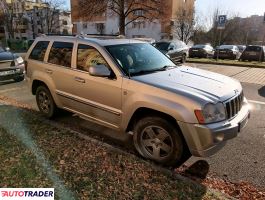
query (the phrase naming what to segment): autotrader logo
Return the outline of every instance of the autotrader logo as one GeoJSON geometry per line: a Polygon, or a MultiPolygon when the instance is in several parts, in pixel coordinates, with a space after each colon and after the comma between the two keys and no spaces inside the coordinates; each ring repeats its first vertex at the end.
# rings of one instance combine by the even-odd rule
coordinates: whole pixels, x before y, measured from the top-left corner
{"type": "Polygon", "coordinates": [[[54,200],[54,188],[3,188],[1,189],[0,187],[0,200],[37,200],[35,199],[42,200],[54,200]]]}

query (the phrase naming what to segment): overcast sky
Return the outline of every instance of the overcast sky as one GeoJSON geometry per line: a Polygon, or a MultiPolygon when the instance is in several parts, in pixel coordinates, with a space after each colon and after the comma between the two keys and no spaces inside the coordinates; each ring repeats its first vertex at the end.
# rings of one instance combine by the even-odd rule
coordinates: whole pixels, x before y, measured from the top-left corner
{"type": "MultiPolygon", "coordinates": [[[[265,0],[196,0],[196,5],[195,3],[196,10],[198,13],[202,13],[205,17],[209,12],[210,11],[217,7],[219,7],[223,10],[231,12],[235,14],[239,14],[239,15],[244,17],[256,14],[261,15],[263,15],[265,11],[265,0]]],[[[66,8],[70,9],[70,0],[65,0],[66,4],[65,5],[66,8]]]]}
{"type": "Polygon", "coordinates": [[[195,6],[196,10],[200,15],[201,12],[204,16],[205,15],[213,10],[218,7],[222,10],[230,12],[234,14],[238,14],[239,16],[246,17],[252,15],[263,15],[265,11],[265,0],[196,0],[196,2],[195,6]]]}

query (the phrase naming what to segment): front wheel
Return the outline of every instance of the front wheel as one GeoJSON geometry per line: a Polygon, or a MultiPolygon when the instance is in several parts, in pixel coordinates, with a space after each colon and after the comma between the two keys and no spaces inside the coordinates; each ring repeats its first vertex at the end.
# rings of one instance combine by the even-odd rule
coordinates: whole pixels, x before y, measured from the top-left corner
{"type": "Polygon", "coordinates": [[[57,111],[57,107],[50,92],[48,88],[44,86],[40,86],[37,88],[36,95],[36,99],[38,107],[40,111],[45,117],[49,118],[53,118],[55,115],[57,111]]]}
{"type": "Polygon", "coordinates": [[[185,143],[180,135],[180,133],[175,126],[174,126],[166,120],[160,117],[153,116],[155,117],[146,117],[142,119],[137,122],[134,128],[134,143],[135,147],[140,154],[144,157],[154,161],[165,166],[178,166],[184,162],[183,159],[186,153],[185,150],[185,143]]]}

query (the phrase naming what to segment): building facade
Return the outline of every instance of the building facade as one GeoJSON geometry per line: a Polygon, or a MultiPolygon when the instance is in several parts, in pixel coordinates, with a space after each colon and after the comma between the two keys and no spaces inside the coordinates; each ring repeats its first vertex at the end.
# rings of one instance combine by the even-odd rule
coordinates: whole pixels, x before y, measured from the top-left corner
{"type": "MultiPolygon", "coordinates": [[[[190,9],[194,10],[194,0],[164,0],[164,4],[165,8],[168,8],[159,18],[150,20],[142,18],[140,18],[131,23],[126,26],[126,37],[131,38],[137,38],[141,37],[152,38],[156,40],[160,40],[166,38],[174,38],[174,34],[172,30],[174,25],[175,16],[179,9],[190,9]]],[[[119,18],[108,10],[100,16],[94,17],[86,21],[86,17],[81,15],[78,9],[79,1],[81,0],[71,0],[72,16],[73,28],[73,32],[77,34],[119,34],[119,18]]],[[[135,15],[143,15],[140,10],[133,13],[135,15]]]]}
{"type": "MultiPolygon", "coordinates": [[[[13,15],[12,23],[13,29],[13,38],[18,39],[23,39],[27,40],[36,38],[39,34],[72,34],[71,12],[67,11],[62,11],[57,8],[55,8],[41,0],[8,0],[7,3],[10,10],[9,12],[13,15]]],[[[0,27],[0,32],[4,31],[0,27]]],[[[10,36],[10,34],[6,34],[10,36]]]]}

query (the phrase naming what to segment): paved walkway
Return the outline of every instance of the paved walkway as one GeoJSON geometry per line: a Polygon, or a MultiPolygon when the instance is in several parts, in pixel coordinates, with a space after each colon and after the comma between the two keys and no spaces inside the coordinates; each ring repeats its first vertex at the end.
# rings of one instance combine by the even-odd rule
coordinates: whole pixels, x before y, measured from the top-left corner
{"type": "Polygon", "coordinates": [[[257,84],[261,85],[265,85],[265,69],[255,68],[242,67],[228,66],[217,65],[205,64],[187,63],[188,66],[196,67],[202,69],[207,70],[218,73],[223,74],[227,76],[229,76],[239,80],[241,82],[257,84]]]}

